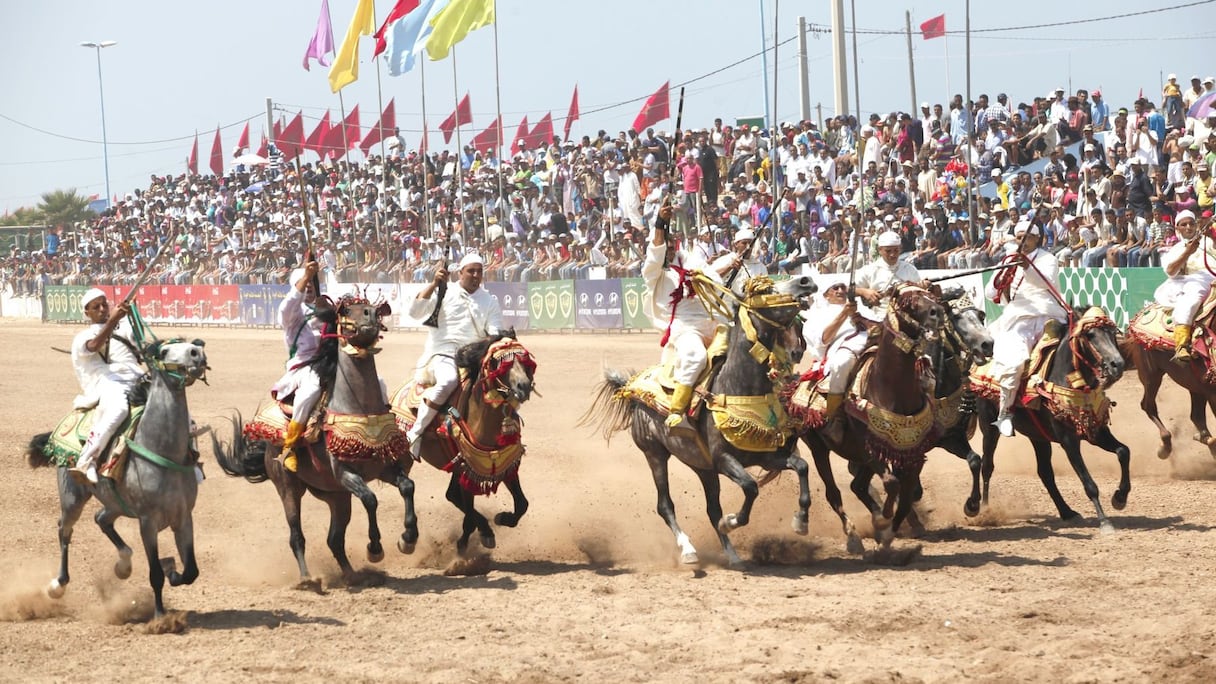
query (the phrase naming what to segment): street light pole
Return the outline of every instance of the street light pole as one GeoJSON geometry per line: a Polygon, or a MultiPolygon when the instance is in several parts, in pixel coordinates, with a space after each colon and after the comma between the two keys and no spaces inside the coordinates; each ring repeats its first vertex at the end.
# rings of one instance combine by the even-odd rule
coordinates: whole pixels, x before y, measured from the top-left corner
{"type": "Polygon", "coordinates": [[[99,88],[103,145],[103,159],[105,175],[106,208],[110,208],[112,200],[108,164],[108,143],[106,129],[104,98],[104,88],[102,76],[101,59],[100,53],[102,49],[116,45],[116,41],[109,40],[97,42],[87,41],[79,44],[83,47],[95,49],[97,58],[99,88]]]}

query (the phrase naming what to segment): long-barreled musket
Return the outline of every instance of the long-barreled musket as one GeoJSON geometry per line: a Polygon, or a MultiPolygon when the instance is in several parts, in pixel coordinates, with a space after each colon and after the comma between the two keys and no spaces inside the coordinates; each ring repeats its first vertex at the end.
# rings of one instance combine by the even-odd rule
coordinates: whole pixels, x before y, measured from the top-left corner
{"type": "Polygon", "coordinates": [[[157,264],[162,256],[166,252],[168,244],[172,241],[167,238],[160,246],[152,259],[147,265],[145,269],[139,276],[123,300],[122,304],[129,304],[136,298],[139,288],[146,283],[151,276],[153,269],[157,264]]]}
{"type": "MultiPolygon", "coordinates": [[[[313,243],[309,207],[299,157],[294,160],[294,165],[297,177],[297,182],[300,198],[300,205],[302,211],[306,245],[305,263],[316,260],[317,256],[313,243]]],[[[312,282],[314,293],[320,299],[319,272],[313,274],[312,282]]]]}
{"type": "MultiPolygon", "coordinates": [[[[670,204],[678,176],[677,165],[675,158],[675,150],[676,144],[682,136],[682,121],[684,106],[685,87],[681,87],[678,104],[675,134],[672,140],[673,145],[669,147],[668,160],[670,167],[667,180],[669,191],[668,196],[660,203],[660,207],[666,204],[670,204]]],[[[688,248],[687,221],[682,221],[682,248],[688,248]]]]}

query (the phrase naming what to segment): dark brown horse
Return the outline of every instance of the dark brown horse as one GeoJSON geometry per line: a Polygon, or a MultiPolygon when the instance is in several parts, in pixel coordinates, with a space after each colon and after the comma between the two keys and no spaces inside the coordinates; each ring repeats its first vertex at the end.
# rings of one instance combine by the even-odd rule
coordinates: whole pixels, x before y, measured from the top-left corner
{"type": "MultiPolygon", "coordinates": [[[[513,496],[513,511],[497,513],[493,522],[499,526],[515,527],[530,506],[519,481],[518,469],[525,450],[521,438],[522,421],[517,410],[534,392],[535,359],[510,330],[462,347],[455,356],[456,366],[462,370],[463,380],[440,418],[423,435],[421,458],[436,468],[452,473],[444,496],[463,513],[462,533],[457,542],[457,550],[463,554],[474,531],[478,532],[481,545],[488,550],[496,546],[495,534],[487,518],[475,509],[475,496],[493,494],[502,483],[513,496]]],[[[403,432],[412,425],[422,388],[411,380],[393,394],[391,408],[403,432]]],[[[411,460],[403,465],[407,475],[413,464],[411,460]]]]}
{"type": "MultiPolygon", "coordinates": [[[[862,542],[844,509],[841,494],[831,469],[830,452],[835,451],[849,461],[849,468],[853,478],[850,488],[870,512],[877,540],[888,545],[901,523],[908,515],[916,497],[925,451],[933,446],[936,435],[930,393],[924,386],[926,343],[936,340],[946,319],[946,311],[933,293],[918,287],[903,285],[892,290],[889,313],[879,327],[878,342],[867,370],[859,366],[859,373],[869,373],[863,388],[855,383],[844,409],[847,417],[841,442],[831,442],[807,421],[802,423],[798,434],[811,450],[815,466],[825,486],[825,497],[840,519],[852,553],[863,552],[862,542]],[[895,427],[903,441],[897,445],[888,438],[898,436],[893,432],[884,438],[872,423],[876,418],[895,427]],[[876,474],[882,478],[885,499],[881,506],[870,493],[868,484],[876,474]],[[868,407],[869,419],[862,417],[861,403],[868,407]]],[[[798,407],[790,406],[791,416],[808,415],[798,407]]]]}
{"type": "Polygon", "coordinates": [[[278,405],[266,406],[248,426],[236,415],[232,444],[223,444],[212,434],[214,454],[225,473],[256,483],[272,479],[281,499],[290,531],[290,546],[296,558],[303,584],[313,585],[305,560],[305,541],[301,525],[301,501],[306,490],[326,503],[331,511],[327,544],[347,580],[356,576],[345,551],[345,533],[351,517],[351,494],[359,497],[369,517],[368,561],[376,563],[384,557],[376,513],[379,502],[367,483],[378,479],[396,486],[405,501],[404,529],[397,546],[402,553],[412,553],[419,537],[413,503],[414,483],[408,476],[408,444],[390,412],[375,365],[376,344],[385,329],[380,320],[391,312],[386,303],[374,304],[356,295],[341,298],[333,309],[318,306],[318,318],[329,318],[322,352],[333,370],[320,369],[323,385],[330,397],[320,422],[323,426],[322,437],[299,450],[298,472],[287,471],[277,457],[282,444],[281,427],[287,423],[278,405]]]}

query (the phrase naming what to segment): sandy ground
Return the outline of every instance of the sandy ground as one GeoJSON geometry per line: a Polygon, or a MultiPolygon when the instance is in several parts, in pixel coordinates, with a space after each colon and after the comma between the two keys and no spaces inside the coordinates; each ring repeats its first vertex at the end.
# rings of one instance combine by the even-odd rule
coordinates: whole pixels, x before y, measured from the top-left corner
{"type": "MultiPolygon", "coordinates": [[[[527,335],[522,339],[538,357],[540,396],[524,407],[526,455],[521,476],[533,506],[518,529],[501,529],[488,575],[445,577],[459,525],[456,511],[442,498],[446,475],[427,467],[415,469],[422,540],[414,556],[396,553],[402,510],[395,488],[376,485],[388,555],[365,586],[343,586],[324,542],[328,517],[322,503],[306,498],[304,513],[310,567],[325,580],[325,594],[294,589],[298,577],[274,486],[225,477],[212,462],[195,511],[201,577],[192,587],[166,588],[166,606],[183,614],[189,627],[181,634],[148,634],[151,594],[135,522],[123,519],[117,528],[137,550],[133,578],[121,582],[112,575],[114,551],[85,514],[72,547],[73,581],[65,598],[52,602],[41,591],[57,567],[55,474],[27,469],[21,452],[33,432],[50,430],[77,389],[67,358],[50,347],[67,346],[74,328],[6,320],[0,322],[4,422],[0,428],[0,527],[4,532],[0,572],[0,680],[513,681],[1216,681],[1216,629],[1212,625],[1216,466],[1207,449],[1191,441],[1182,394],[1171,385],[1163,393],[1163,413],[1179,438],[1171,461],[1155,458],[1156,434],[1137,406],[1140,388],[1132,374],[1114,388],[1116,433],[1133,448],[1133,492],[1125,511],[1108,510],[1119,532],[1100,536],[1077,479],[1057,451],[1057,470],[1063,494],[1087,521],[1062,525],[1035,474],[1027,443],[1007,440],[999,453],[992,505],[975,521],[961,515],[969,480],[964,464],[943,452],[932,453],[926,471],[929,534],[921,540],[896,540],[897,560],[850,556],[814,477],[811,535],[802,539],[789,530],[797,490],[790,474],[763,489],[752,524],[734,534],[748,569],[726,570],[694,475],[673,461],[673,491],[682,522],[703,557],[700,568],[678,566],[672,536],[655,512],[654,487],[643,459],[625,434],[608,444],[573,422],[588,405],[602,365],[638,369],[659,356],[655,335],[527,335]],[[782,546],[779,562],[756,552],[782,546]]],[[[279,370],[283,345],[275,330],[165,329],[157,334],[204,337],[213,369],[210,385],[190,388],[191,410],[202,422],[254,408],[279,370]]],[[[405,379],[421,348],[422,334],[399,332],[388,335],[378,362],[390,388],[405,379]]],[[[1086,448],[1105,503],[1118,480],[1114,457],[1086,448]]],[[[346,542],[353,561],[365,569],[366,519],[358,508],[346,542]]],[[[505,491],[478,504],[490,514],[511,507],[505,491]]],[[[726,510],[738,507],[738,489],[724,482],[726,510]]],[[[845,499],[860,525],[867,520],[847,489],[845,499]]],[[[172,544],[168,533],[161,535],[162,556],[172,544]]]]}

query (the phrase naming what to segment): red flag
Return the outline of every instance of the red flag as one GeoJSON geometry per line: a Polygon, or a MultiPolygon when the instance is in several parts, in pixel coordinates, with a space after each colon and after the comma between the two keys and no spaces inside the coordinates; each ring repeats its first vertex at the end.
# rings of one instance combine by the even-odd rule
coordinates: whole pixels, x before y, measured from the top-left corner
{"type": "Polygon", "coordinates": [[[509,158],[519,151],[520,142],[527,143],[530,131],[527,116],[525,115],[518,128],[508,153],[509,158]]]}
{"type": "Polygon", "coordinates": [[[198,174],[198,134],[196,133],[193,144],[187,160],[187,165],[188,171],[192,174],[198,174]]]}
{"type": "Polygon", "coordinates": [[[391,24],[403,18],[419,6],[419,0],[398,0],[396,4],[375,34],[375,49],[373,55],[373,59],[381,54],[386,50],[387,46],[385,35],[391,24]]]}
{"type": "Polygon", "coordinates": [[[249,122],[247,121],[238,141],[237,147],[242,151],[249,146],[249,122]]]}
{"type": "Polygon", "coordinates": [[[264,131],[261,137],[261,141],[260,146],[257,152],[257,155],[263,158],[267,158],[268,146],[268,141],[264,131]]]}
{"type": "Polygon", "coordinates": [[[923,39],[928,40],[946,36],[946,30],[945,15],[943,14],[930,19],[920,24],[920,29],[922,33],[923,39]]]}
{"type": "Polygon", "coordinates": [[[328,109],[314,130],[307,138],[304,144],[305,149],[317,153],[320,157],[324,158],[324,143],[327,135],[331,129],[330,124],[330,113],[328,109]]]}
{"type": "Polygon", "coordinates": [[[578,88],[576,83],[573,94],[572,99],[564,125],[563,139],[568,140],[571,127],[574,121],[579,119],[580,114],[579,109],[578,88]]]}
{"type": "Polygon", "coordinates": [[[296,117],[284,128],[280,137],[276,139],[276,145],[283,154],[285,160],[290,161],[304,152],[305,133],[304,133],[302,113],[298,113],[296,117]]]}
{"type": "Polygon", "coordinates": [[[648,127],[670,117],[669,96],[669,81],[649,97],[634,121],[632,127],[634,131],[641,133],[648,127]]]}
{"type": "Polygon", "coordinates": [[[358,143],[361,133],[359,121],[359,116],[358,105],[356,105],[343,121],[343,127],[345,128],[346,144],[345,149],[351,149],[358,143]]]}
{"type": "Polygon", "coordinates": [[[470,97],[468,93],[459,103],[456,110],[452,114],[438,125],[443,133],[445,143],[449,143],[455,130],[460,126],[472,122],[470,97]]]}
{"type": "Polygon", "coordinates": [[[501,146],[503,135],[502,121],[500,117],[486,129],[475,137],[472,142],[472,146],[475,151],[485,152],[491,150],[495,150],[496,154],[501,146]]]}
{"type": "Polygon", "coordinates": [[[210,170],[217,176],[223,176],[223,154],[220,129],[217,124],[216,134],[214,139],[210,157],[210,170]]]}
{"type": "Polygon", "coordinates": [[[278,143],[282,135],[283,126],[281,117],[275,121],[272,129],[273,133],[272,140],[278,148],[278,143]]]}
{"type": "Polygon", "coordinates": [[[360,147],[366,157],[371,147],[376,143],[393,134],[396,128],[395,109],[395,97],[388,104],[383,111],[379,120],[375,126],[371,127],[368,133],[363,140],[360,147]]]}
{"type": "Polygon", "coordinates": [[[552,117],[551,113],[547,113],[536,125],[532,130],[528,137],[528,147],[535,149],[552,143],[554,135],[552,117]]]}

